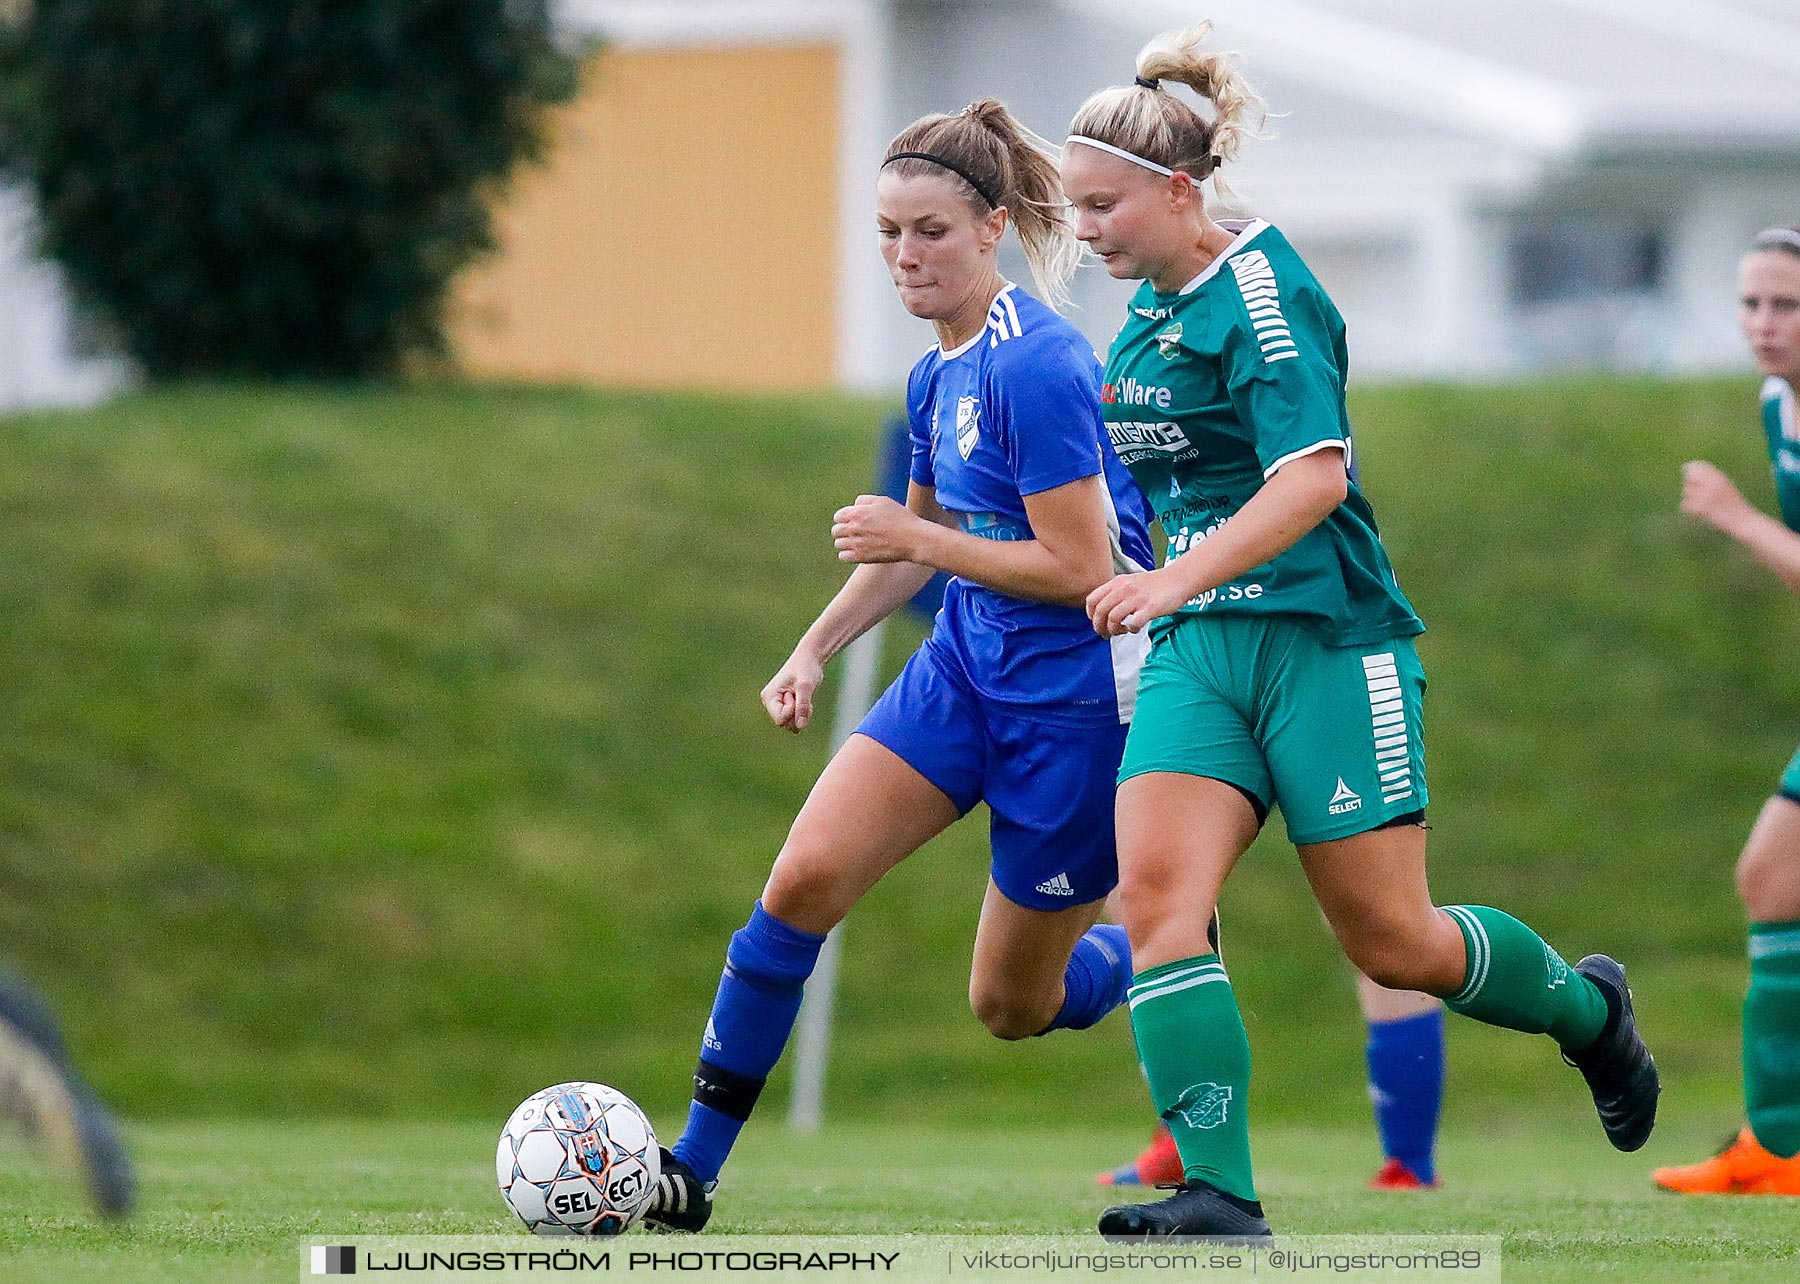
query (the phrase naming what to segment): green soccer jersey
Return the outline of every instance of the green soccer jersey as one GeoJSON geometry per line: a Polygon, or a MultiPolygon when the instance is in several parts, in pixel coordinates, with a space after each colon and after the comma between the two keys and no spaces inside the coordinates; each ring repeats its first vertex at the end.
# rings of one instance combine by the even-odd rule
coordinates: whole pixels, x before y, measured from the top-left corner
{"type": "Polygon", "coordinates": [[[1796,423],[1796,390],[1783,378],[1769,377],[1763,385],[1761,411],[1780,509],[1785,525],[1800,533],[1800,427],[1796,423]]]}
{"type": "MultiPolygon", "coordinates": [[[[1109,352],[1102,398],[1104,416],[1116,451],[1156,510],[1175,558],[1219,528],[1285,463],[1322,449],[1337,447],[1351,460],[1351,436],[1344,395],[1347,355],[1342,318],[1312,274],[1278,230],[1257,220],[1221,224],[1236,235],[1230,249],[1177,293],[1160,293],[1145,282],[1109,352]]],[[[1334,646],[1353,646],[1421,633],[1425,629],[1400,589],[1352,466],[1347,498],[1327,519],[1270,562],[1189,601],[1171,620],[1206,613],[1290,615],[1334,646]]]]}

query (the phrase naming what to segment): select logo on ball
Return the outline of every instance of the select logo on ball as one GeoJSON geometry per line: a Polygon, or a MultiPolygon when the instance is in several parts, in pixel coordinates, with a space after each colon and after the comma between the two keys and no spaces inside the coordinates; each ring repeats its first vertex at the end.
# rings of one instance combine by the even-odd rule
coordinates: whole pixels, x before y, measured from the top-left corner
{"type": "Polygon", "coordinates": [[[652,1197],[660,1170],[660,1155],[654,1131],[644,1114],[625,1094],[603,1084],[571,1081],[536,1092],[516,1109],[501,1132],[496,1153],[496,1177],[503,1199],[526,1228],[536,1234],[609,1236],[622,1232],[641,1216],[652,1197]]]}

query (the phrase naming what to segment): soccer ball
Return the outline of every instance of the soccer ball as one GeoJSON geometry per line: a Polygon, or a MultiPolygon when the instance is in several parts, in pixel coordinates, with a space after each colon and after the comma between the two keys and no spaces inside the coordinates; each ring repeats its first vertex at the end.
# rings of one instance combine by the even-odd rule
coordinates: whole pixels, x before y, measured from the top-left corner
{"type": "Polygon", "coordinates": [[[636,1104],[615,1088],[591,1082],[569,1082],[546,1088],[525,1099],[510,1116],[499,1139],[495,1168],[502,1197],[529,1230],[536,1234],[612,1236],[621,1233],[643,1214],[661,1173],[658,1143],[650,1122],[636,1104]]]}

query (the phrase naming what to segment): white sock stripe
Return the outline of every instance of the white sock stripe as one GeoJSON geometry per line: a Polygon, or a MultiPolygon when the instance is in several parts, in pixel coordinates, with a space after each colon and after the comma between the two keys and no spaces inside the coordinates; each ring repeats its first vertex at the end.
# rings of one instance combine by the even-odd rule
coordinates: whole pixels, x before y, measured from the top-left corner
{"type": "Polygon", "coordinates": [[[1800,928],[1778,933],[1764,933],[1751,935],[1749,939],[1749,958],[1754,959],[1773,957],[1800,952],[1800,928]]]}
{"type": "Polygon", "coordinates": [[[1486,980],[1491,959],[1491,945],[1484,927],[1468,908],[1463,906],[1446,906],[1444,910],[1466,928],[1470,950],[1468,973],[1463,988],[1450,998],[1449,1002],[1466,1002],[1480,991],[1486,980]]]}
{"type": "Polygon", "coordinates": [[[1173,981],[1204,973],[1223,970],[1222,962],[1212,961],[1195,965],[1186,966],[1148,981],[1134,983],[1129,989],[1127,993],[1156,988],[1173,981]]]}
{"type": "Polygon", "coordinates": [[[1487,975],[1494,962],[1494,946],[1487,936],[1487,929],[1467,906],[1456,906],[1456,917],[1469,926],[1469,935],[1474,943],[1474,955],[1471,959],[1471,973],[1472,983],[1465,981],[1462,988],[1470,991],[1465,998],[1474,998],[1487,984],[1487,975]]]}
{"type": "Polygon", "coordinates": [[[1129,1000],[1129,1006],[1133,1011],[1142,1003],[1151,999],[1163,997],[1180,991],[1215,982],[1225,982],[1229,979],[1223,971],[1196,976],[1172,985],[1152,988],[1146,992],[1132,994],[1129,1000]]]}
{"type": "Polygon", "coordinates": [[[1464,1002],[1470,995],[1473,983],[1477,980],[1477,951],[1472,934],[1467,932],[1467,921],[1459,911],[1460,907],[1445,907],[1445,912],[1449,914],[1465,932],[1466,938],[1465,943],[1468,955],[1464,985],[1445,1002],[1464,1002]]]}

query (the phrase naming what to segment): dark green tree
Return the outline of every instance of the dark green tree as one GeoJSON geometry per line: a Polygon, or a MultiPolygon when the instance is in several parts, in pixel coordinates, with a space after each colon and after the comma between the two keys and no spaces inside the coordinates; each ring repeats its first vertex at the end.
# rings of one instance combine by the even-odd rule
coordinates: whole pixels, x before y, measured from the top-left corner
{"type": "Polygon", "coordinates": [[[284,377],[344,377],[395,372],[409,357],[442,353],[446,287],[461,269],[493,244],[490,202],[517,163],[543,154],[548,106],[573,97],[582,59],[556,43],[545,0],[33,0],[0,29],[0,171],[35,195],[42,249],[61,264],[79,302],[104,320],[153,378],[202,373],[284,377]]]}

